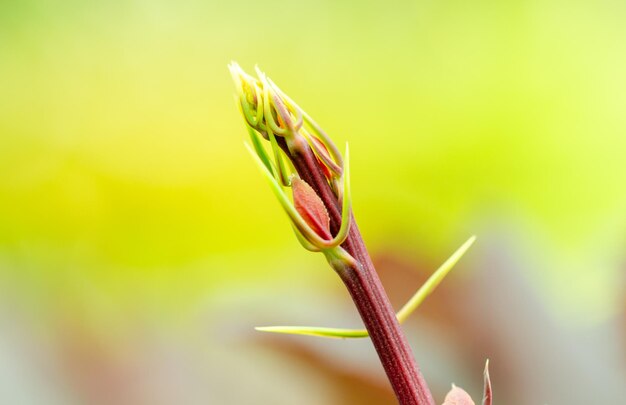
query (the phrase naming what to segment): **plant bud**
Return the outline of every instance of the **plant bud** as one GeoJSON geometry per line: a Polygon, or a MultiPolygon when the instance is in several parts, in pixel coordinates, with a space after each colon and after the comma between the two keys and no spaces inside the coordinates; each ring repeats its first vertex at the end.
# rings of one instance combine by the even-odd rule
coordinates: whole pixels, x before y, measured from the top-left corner
{"type": "Polygon", "coordinates": [[[291,177],[291,185],[293,194],[294,206],[296,210],[317,235],[326,240],[331,240],[332,238],[330,231],[330,219],[327,210],[322,201],[310,185],[296,176],[291,177]]]}
{"type": "Polygon", "coordinates": [[[475,404],[469,395],[462,389],[453,385],[453,387],[445,397],[443,405],[475,405],[475,404]]]}

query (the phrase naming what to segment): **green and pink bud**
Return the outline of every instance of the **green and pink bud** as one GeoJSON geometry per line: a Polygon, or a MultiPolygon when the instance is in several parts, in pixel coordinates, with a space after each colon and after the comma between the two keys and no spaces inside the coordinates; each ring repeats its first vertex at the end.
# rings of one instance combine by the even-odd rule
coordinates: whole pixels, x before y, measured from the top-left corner
{"type": "MultiPolygon", "coordinates": [[[[348,290],[366,327],[366,331],[357,331],[352,336],[370,336],[396,395],[401,405],[435,405],[434,399],[416,363],[408,343],[400,327],[399,321],[408,307],[409,314],[428,293],[418,294],[396,315],[382,286],[365,245],[352,216],[350,186],[349,153],[347,145],[344,157],[318,124],[262,72],[256,68],[257,78],[247,74],[233,61],[229,67],[237,89],[236,100],[244,117],[251,143],[246,145],[288,217],[300,243],[308,250],[323,253],[348,290]]],[[[445,400],[444,405],[475,405],[463,389],[454,387],[445,400]]],[[[485,405],[491,405],[491,384],[485,387],[485,405]]],[[[441,280],[436,278],[424,291],[430,291],[441,280]]],[[[452,264],[445,268],[440,274],[446,274],[452,264]]],[[[465,249],[474,241],[467,241],[465,249]]],[[[487,385],[488,373],[486,369],[485,380],[487,385]]],[[[284,326],[273,329],[285,330],[284,326]]]]}
{"type": "Polygon", "coordinates": [[[272,188],[291,220],[299,240],[307,250],[321,251],[328,255],[345,257],[345,252],[340,252],[340,246],[348,235],[351,218],[347,150],[345,161],[332,141],[310,117],[288,97],[263,73],[257,68],[257,78],[245,73],[234,61],[229,67],[237,89],[237,102],[244,117],[251,139],[253,148],[249,148],[253,154],[270,181],[272,188]],[[311,171],[320,171],[323,181],[332,189],[331,201],[324,202],[316,190],[294,171],[293,156],[298,156],[304,161],[309,162],[311,171]],[[341,225],[335,236],[331,234],[330,219],[326,204],[341,204],[341,225]],[[284,187],[292,187],[292,202],[287,196],[284,187]],[[263,139],[269,141],[270,152],[268,152],[263,139]]]}
{"type": "Polygon", "coordinates": [[[338,149],[331,140],[315,121],[273,83],[260,69],[256,68],[258,79],[246,73],[233,61],[229,68],[237,89],[237,102],[248,126],[253,129],[264,138],[272,143],[272,149],[279,148],[278,143],[284,141],[290,153],[302,152],[304,145],[308,145],[313,152],[330,182],[339,181],[343,171],[343,159],[338,149]]]}

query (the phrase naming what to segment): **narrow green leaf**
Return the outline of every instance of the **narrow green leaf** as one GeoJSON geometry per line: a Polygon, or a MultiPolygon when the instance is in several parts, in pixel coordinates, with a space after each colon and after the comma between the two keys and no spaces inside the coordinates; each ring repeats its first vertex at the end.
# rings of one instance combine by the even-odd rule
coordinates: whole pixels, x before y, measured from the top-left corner
{"type": "Polygon", "coordinates": [[[268,126],[267,131],[269,137],[272,150],[274,154],[274,158],[278,174],[280,180],[282,185],[286,187],[290,185],[289,175],[282,157],[282,153],[280,148],[277,143],[275,136],[272,130],[268,126]]]}
{"type": "Polygon", "coordinates": [[[338,246],[344,242],[348,235],[350,227],[352,214],[351,207],[352,202],[351,199],[350,172],[350,165],[349,146],[346,142],[345,158],[344,169],[342,177],[343,177],[342,205],[341,220],[340,228],[337,234],[333,240],[335,245],[338,246]]]}
{"type": "Polygon", "coordinates": [[[275,176],[274,170],[270,159],[262,144],[261,140],[259,139],[259,135],[250,125],[246,125],[248,131],[253,145],[258,157],[259,157],[269,172],[274,176],[275,176]]]}
{"type": "Polygon", "coordinates": [[[276,333],[302,335],[315,336],[319,337],[344,339],[345,338],[363,338],[368,336],[367,331],[364,330],[341,329],[318,327],[308,327],[304,326],[300,327],[296,326],[270,326],[268,327],[254,327],[258,331],[276,333]]]}
{"type": "MultiPolygon", "coordinates": [[[[429,278],[411,298],[396,315],[401,324],[407,319],[409,315],[415,311],[428,295],[430,295],[467,251],[475,241],[476,237],[472,236],[445,261],[429,278]]],[[[353,329],[299,326],[270,326],[268,327],[256,327],[255,329],[259,331],[277,333],[316,336],[330,338],[363,338],[368,336],[368,332],[364,329],[353,329]]]]}
{"type": "Polygon", "coordinates": [[[429,278],[402,308],[397,314],[397,317],[400,323],[404,322],[413,311],[423,302],[426,297],[432,293],[435,289],[447,275],[475,241],[476,237],[472,236],[445,261],[429,278]]]}
{"type": "Polygon", "coordinates": [[[272,112],[272,106],[269,92],[270,90],[266,75],[257,69],[257,73],[262,84],[264,95],[263,93],[264,103],[264,113],[267,130],[272,130],[273,133],[280,136],[284,136],[288,130],[280,127],[276,124],[272,112]]]}
{"type": "Polygon", "coordinates": [[[307,250],[313,252],[321,252],[321,249],[317,247],[308,241],[301,233],[293,223],[292,227],[297,238],[301,245],[307,250]]]}

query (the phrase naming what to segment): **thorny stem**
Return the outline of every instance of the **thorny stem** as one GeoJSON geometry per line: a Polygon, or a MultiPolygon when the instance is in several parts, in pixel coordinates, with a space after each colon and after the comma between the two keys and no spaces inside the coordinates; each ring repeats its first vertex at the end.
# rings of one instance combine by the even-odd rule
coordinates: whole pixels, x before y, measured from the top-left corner
{"type": "MultiPolygon", "coordinates": [[[[433,397],[415,361],[413,354],[372,262],[353,216],[348,236],[342,246],[355,260],[353,264],[335,263],[334,266],[349,292],[369,334],[397,398],[401,405],[435,405],[433,397]]],[[[310,185],[322,200],[328,211],[332,233],[337,234],[341,223],[341,205],[331,189],[312,151],[308,145],[291,153],[283,138],[277,138],[279,145],[291,160],[300,177],[310,185]]]]}

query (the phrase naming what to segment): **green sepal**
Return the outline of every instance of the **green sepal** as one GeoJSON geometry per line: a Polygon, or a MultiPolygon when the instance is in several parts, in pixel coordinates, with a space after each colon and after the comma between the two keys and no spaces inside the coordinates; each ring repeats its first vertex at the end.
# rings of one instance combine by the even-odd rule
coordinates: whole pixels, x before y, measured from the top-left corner
{"type": "Polygon", "coordinates": [[[287,132],[287,128],[282,128],[277,125],[274,119],[272,112],[272,106],[270,98],[268,79],[267,79],[266,75],[257,68],[256,68],[261,82],[263,85],[264,116],[265,116],[266,127],[269,133],[269,130],[273,131],[276,135],[284,136],[287,132]]]}
{"type": "Polygon", "coordinates": [[[250,125],[246,125],[248,131],[255,151],[257,155],[261,160],[269,172],[274,176],[275,176],[274,170],[270,159],[262,144],[261,140],[259,139],[259,135],[250,125]]]}
{"type": "Polygon", "coordinates": [[[274,134],[272,130],[268,126],[267,131],[270,141],[271,147],[273,151],[278,174],[278,178],[280,179],[282,185],[286,187],[290,186],[290,181],[288,172],[282,157],[282,152],[278,144],[274,134]]]}

